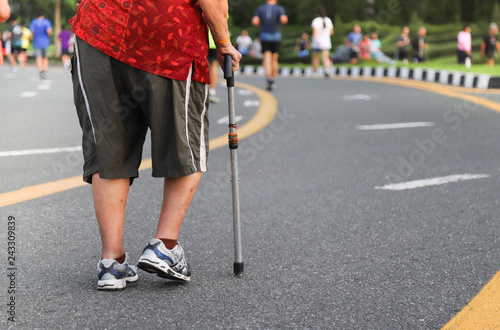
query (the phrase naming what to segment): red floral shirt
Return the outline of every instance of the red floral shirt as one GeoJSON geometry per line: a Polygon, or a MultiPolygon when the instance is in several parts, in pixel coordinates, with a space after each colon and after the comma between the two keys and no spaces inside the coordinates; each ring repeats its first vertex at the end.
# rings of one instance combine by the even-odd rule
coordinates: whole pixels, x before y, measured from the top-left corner
{"type": "Polygon", "coordinates": [[[209,69],[207,61],[208,45],[208,29],[200,7],[197,0],[83,0],[78,7],[77,13],[70,21],[74,34],[97,49],[118,60],[145,71],[161,76],[177,80],[187,80],[189,71],[194,62],[193,80],[205,83],[210,83],[209,69]]]}

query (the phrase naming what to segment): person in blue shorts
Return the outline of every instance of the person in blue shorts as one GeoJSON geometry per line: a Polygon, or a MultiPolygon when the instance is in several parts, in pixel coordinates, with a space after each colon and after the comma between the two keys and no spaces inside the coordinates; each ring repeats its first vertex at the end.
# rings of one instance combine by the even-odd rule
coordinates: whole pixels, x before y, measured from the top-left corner
{"type": "Polygon", "coordinates": [[[281,34],[280,30],[281,26],[288,23],[288,19],[282,6],[277,5],[277,0],[267,0],[266,3],[258,7],[252,19],[252,24],[261,27],[260,38],[263,56],[263,64],[266,76],[266,86],[267,90],[273,90],[275,87],[275,82],[279,67],[278,59],[279,55],[279,50],[281,42],[281,34]]]}
{"type": "Polygon", "coordinates": [[[47,71],[49,63],[47,54],[47,50],[50,45],[50,36],[52,33],[52,26],[51,21],[47,19],[42,11],[37,11],[37,17],[30,23],[30,29],[33,34],[33,43],[35,54],[37,67],[40,73],[40,77],[43,79],[47,79],[47,71]]]}
{"type": "Polygon", "coordinates": [[[363,38],[363,36],[361,33],[361,27],[357,24],[355,24],[352,32],[349,33],[345,39],[344,43],[350,48],[350,64],[356,64],[359,57],[359,51],[360,53],[359,45],[363,38]]]}

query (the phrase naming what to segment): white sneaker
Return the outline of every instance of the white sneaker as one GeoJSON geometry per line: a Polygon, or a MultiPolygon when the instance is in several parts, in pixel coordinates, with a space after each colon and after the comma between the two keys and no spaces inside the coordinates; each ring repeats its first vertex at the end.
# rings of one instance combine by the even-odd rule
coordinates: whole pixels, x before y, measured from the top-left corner
{"type": "Polygon", "coordinates": [[[64,69],[66,72],[70,72],[72,68],[72,65],[71,60],[67,60],[63,65],[64,69]]]}
{"type": "Polygon", "coordinates": [[[137,282],[138,278],[136,266],[129,265],[128,260],[128,254],[126,254],[126,260],[121,264],[113,259],[103,259],[99,261],[97,265],[98,277],[98,289],[103,290],[116,290],[125,288],[127,283],[137,282]]]}
{"type": "Polygon", "coordinates": [[[138,261],[138,267],[143,270],[150,273],[154,273],[163,278],[186,281],[190,281],[191,273],[189,266],[186,261],[183,250],[180,244],[177,244],[172,250],[168,250],[160,239],[152,239],[143,251],[142,255],[138,261]]]}

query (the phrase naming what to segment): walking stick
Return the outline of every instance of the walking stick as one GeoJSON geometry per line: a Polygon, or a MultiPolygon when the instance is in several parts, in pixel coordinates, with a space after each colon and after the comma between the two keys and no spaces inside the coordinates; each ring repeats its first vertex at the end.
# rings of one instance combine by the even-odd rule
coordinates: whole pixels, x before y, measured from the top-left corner
{"type": "Polygon", "coordinates": [[[231,161],[231,171],[232,193],[233,215],[234,247],[235,256],[234,269],[234,274],[237,276],[243,276],[244,270],[244,264],[242,258],[241,235],[240,209],[239,202],[239,183],[237,161],[238,138],[236,128],[234,102],[234,74],[232,70],[232,55],[226,54],[224,58],[224,78],[226,79],[228,91],[229,117],[229,131],[228,138],[231,161]]]}

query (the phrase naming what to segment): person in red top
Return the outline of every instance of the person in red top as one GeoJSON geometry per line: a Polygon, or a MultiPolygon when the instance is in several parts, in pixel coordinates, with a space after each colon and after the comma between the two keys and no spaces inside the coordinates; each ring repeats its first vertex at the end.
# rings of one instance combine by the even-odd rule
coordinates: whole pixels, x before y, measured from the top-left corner
{"type": "Polygon", "coordinates": [[[8,1],[9,0],[0,0],[0,23],[2,23],[4,22],[9,18],[10,14],[10,7],[8,1]]]}
{"type": "Polygon", "coordinates": [[[153,177],[164,177],[163,201],[156,232],[145,248],[138,262],[138,268],[168,279],[189,281],[191,273],[182,248],[177,239],[183,220],[206,166],[208,151],[208,86],[210,79],[207,61],[209,27],[217,45],[217,57],[222,64],[225,53],[232,55],[232,71],[238,70],[241,56],[230,42],[226,17],[228,9],[227,0],[175,0],[163,1],[141,0],[79,0],[77,14],[70,21],[76,38],[72,72],[75,104],[83,134],[82,140],[84,160],[83,179],[92,185],[95,210],[102,240],[102,254],[98,264],[98,289],[119,289],[138,279],[136,267],[130,264],[123,243],[123,234],[126,202],[130,185],[137,176],[147,129],[151,129],[153,177]]]}
{"type": "MultiPolygon", "coordinates": [[[[0,23],[2,23],[6,21],[9,18],[10,14],[10,7],[8,3],[8,0],[0,0],[0,23]]],[[[0,66],[4,65],[3,64],[3,48],[0,44],[0,66]]]]}

